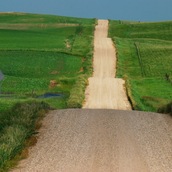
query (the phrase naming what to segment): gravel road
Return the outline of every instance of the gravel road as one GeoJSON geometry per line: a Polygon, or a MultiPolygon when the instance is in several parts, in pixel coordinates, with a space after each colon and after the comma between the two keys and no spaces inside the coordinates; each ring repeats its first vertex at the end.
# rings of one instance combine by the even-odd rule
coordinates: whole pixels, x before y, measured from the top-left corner
{"type": "Polygon", "coordinates": [[[38,142],[30,151],[30,155],[28,159],[22,161],[17,169],[13,170],[13,172],[172,172],[172,118],[167,115],[163,115],[154,113],[148,113],[133,111],[107,110],[89,110],[84,109],[82,110],[64,110],[54,111],[47,115],[44,120],[42,129],[40,131],[38,142]]]}
{"type": "Polygon", "coordinates": [[[96,27],[94,37],[94,53],[93,68],[94,72],[93,73],[93,77],[89,78],[89,84],[87,88],[85,93],[86,97],[83,107],[83,108],[96,109],[114,109],[127,110],[131,110],[131,106],[128,100],[125,89],[125,81],[121,79],[117,79],[115,78],[116,70],[116,52],[115,48],[111,39],[107,37],[108,31],[108,21],[106,20],[98,20],[98,24],[96,27]]]}

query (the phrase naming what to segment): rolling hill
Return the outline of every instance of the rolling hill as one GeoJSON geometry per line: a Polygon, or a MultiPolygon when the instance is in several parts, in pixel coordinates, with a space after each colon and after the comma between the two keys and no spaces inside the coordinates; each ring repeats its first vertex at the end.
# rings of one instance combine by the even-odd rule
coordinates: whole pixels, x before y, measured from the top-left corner
{"type": "MultiPolygon", "coordinates": [[[[92,75],[93,38],[95,26],[97,20],[48,15],[44,15],[21,13],[0,13],[0,69],[5,76],[5,80],[1,81],[0,96],[0,158],[0,171],[8,168],[14,164],[16,160],[21,159],[24,153],[20,151],[27,145],[34,144],[31,142],[36,142],[33,136],[40,127],[40,121],[49,109],[74,108],[81,108],[84,98],[85,88],[88,83],[87,78],[92,75]]],[[[163,22],[148,23],[124,21],[110,21],[109,30],[109,37],[113,38],[117,51],[117,77],[126,79],[128,95],[134,110],[153,111],[163,110],[162,106],[170,105],[172,97],[172,21],[163,22]]]]}
{"type": "Polygon", "coordinates": [[[92,71],[91,61],[92,63],[93,36],[95,21],[95,19],[84,19],[67,17],[48,15],[44,15],[21,13],[0,13],[0,70],[6,75],[1,87],[0,110],[5,110],[17,101],[23,101],[36,98],[47,93],[54,93],[64,95],[59,99],[43,99],[47,102],[50,103],[53,108],[66,108],[68,99],[71,94],[72,89],[77,89],[77,97],[81,101],[76,103],[74,100],[70,100],[71,106],[81,106],[84,95],[85,79],[87,79],[87,75],[90,75],[92,71]],[[76,86],[78,78],[84,83],[76,86]],[[55,82],[55,86],[51,86],[51,82],[55,82]],[[10,96],[10,100],[6,98],[10,96]]]}

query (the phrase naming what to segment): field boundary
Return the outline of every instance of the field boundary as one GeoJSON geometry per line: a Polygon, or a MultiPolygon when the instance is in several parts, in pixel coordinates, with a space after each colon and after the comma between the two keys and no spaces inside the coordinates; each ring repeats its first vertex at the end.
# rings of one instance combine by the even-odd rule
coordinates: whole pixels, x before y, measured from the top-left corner
{"type": "Polygon", "coordinates": [[[136,48],[137,55],[141,69],[142,76],[145,77],[146,76],[145,73],[142,60],[139,48],[139,43],[135,42],[134,43],[134,44],[136,48]]]}

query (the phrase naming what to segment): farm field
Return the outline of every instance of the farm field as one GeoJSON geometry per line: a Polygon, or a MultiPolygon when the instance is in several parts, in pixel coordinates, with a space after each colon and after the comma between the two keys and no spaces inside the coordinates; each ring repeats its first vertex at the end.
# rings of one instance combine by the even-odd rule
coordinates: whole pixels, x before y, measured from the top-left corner
{"type": "Polygon", "coordinates": [[[117,63],[117,76],[125,78],[127,82],[128,94],[131,100],[134,109],[138,110],[151,111],[157,111],[163,106],[165,106],[172,101],[172,22],[142,23],[138,22],[120,21],[110,21],[109,36],[113,38],[117,49],[118,62],[117,63]]]}
{"type": "MultiPolygon", "coordinates": [[[[6,77],[1,84],[1,94],[0,103],[4,106],[0,106],[0,110],[2,110],[9,106],[12,102],[25,100],[34,98],[48,92],[64,94],[63,98],[53,98],[53,102],[56,102],[51,105],[55,108],[63,108],[67,107],[67,99],[69,98],[71,89],[75,83],[78,77],[85,78],[91,73],[92,43],[95,19],[85,19],[46,15],[31,14],[19,13],[2,13],[0,16],[0,69],[6,77]],[[56,82],[55,86],[51,88],[50,81],[52,80],[56,82]],[[12,95],[11,99],[5,97],[8,95],[12,95]]],[[[46,101],[51,104],[51,99],[46,99],[46,101]]]]}

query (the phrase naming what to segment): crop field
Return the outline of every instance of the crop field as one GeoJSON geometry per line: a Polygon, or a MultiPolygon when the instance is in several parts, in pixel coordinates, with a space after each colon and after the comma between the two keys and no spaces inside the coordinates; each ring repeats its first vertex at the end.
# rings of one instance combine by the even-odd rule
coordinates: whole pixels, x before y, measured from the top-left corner
{"type": "MultiPolygon", "coordinates": [[[[48,92],[64,94],[63,98],[53,98],[53,101],[49,99],[45,100],[51,103],[55,101],[57,102],[52,104],[54,108],[63,108],[67,106],[66,103],[70,95],[70,91],[73,87],[78,77],[81,75],[86,78],[91,72],[91,58],[93,46],[92,45],[94,27],[95,23],[95,19],[83,19],[58,16],[33,14],[17,13],[2,13],[0,16],[0,69],[6,77],[1,83],[1,96],[0,101],[3,105],[7,104],[7,109],[11,103],[8,102],[23,101],[28,99],[32,99],[40,95],[48,92]],[[56,83],[52,88],[50,83],[53,79],[56,83]],[[12,95],[10,100],[9,95],[12,95]]],[[[3,110],[4,106],[0,106],[0,110],[3,110]]]]}
{"type": "Polygon", "coordinates": [[[117,64],[117,76],[125,78],[127,82],[128,92],[130,98],[132,102],[134,109],[148,111],[158,111],[158,109],[172,101],[172,33],[172,22],[145,23],[136,22],[114,21],[110,21],[110,27],[109,34],[113,39],[115,43],[117,50],[118,61],[117,64]]]}
{"type": "Polygon", "coordinates": [[[5,14],[0,14],[0,41],[3,42],[0,47],[0,50],[30,50],[57,51],[68,52],[72,52],[76,54],[80,53],[80,55],[85,55],[86,52],[90,47],[93,35],[95,19],[81,19],[77,18],[63,17],[47,15],[30,14],[18,13],[9,13],[5,14]],[[81,43],[79,50],[77,44],[81,43]],[[82,49],[86,47],[88,48],[86,50],[82,49]]]}

